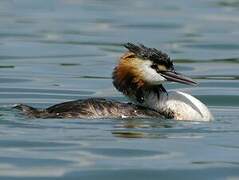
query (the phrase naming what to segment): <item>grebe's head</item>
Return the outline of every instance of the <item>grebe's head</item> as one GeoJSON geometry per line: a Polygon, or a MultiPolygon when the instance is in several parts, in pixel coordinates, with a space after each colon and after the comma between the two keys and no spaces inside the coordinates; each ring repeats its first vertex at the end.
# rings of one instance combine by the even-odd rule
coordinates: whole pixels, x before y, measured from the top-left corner
{"type": "Polygon", "coordinates": [[[185,84],[193,85],[197,84],[195,81],[180,74],[175,71],[174,66],[172,61],[168,55],[154,48],[148,48],[141,44],[137,45],[131,43],[123,44],[129,51],[124,54],[120,59],[119,63],[114,70],[113,75],[113,83],[115,87],[126,95],[130,95],[135,93],[134,91],[145,89],[149,89],[156,86],[162,86],[161,84],[165,82],[170,81],[177,82],[185,84]]]}

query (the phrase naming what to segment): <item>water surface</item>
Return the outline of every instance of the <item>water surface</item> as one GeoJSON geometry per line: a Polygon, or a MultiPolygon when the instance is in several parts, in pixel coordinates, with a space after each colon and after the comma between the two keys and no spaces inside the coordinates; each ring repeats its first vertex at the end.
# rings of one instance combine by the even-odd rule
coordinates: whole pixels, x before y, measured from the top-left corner
{"type": "Polygon", "coordinates": [[[29,0],[14,1],[2,0],[0,4],[0,135],[0,178],[12,180],[39,179],[171,179],[207,179],[214,180],[223,179],[234,180],[239,179],[239,123],[238,119],[239,115],[239,46],[238,42],[239,30],[239,5],[236,1],[212,0],[192,1],[188,0],[168,1],[159,0],[117,1],[109,0],[105,1],[95,0],[84,1],[76,0],[43,0],[39,1],[29,0]],[[190,93],[200,99],[208,105],[215,117],[214,121],[208,123],[198,122],[179,122],[157,119],[96,119],[92,120],[80,119],[63,120],[59,119],[30,119],[23,116],[18,112],[10,108],[13,104],[21,102],[38,107],[46,107],[55,103],[82,98],[95,97],[103,97],[115,99],[122,101],[126,99],[112,87],[111,72],[119,57],[125,50],[121,45],[127,41],[143,43],[148,46],[157,48],[169,53],[176,65],[177,70],[192,77],[200,83],[196,88],[177,84],[168,84],[166,89],[175,89],[190,93]]]}

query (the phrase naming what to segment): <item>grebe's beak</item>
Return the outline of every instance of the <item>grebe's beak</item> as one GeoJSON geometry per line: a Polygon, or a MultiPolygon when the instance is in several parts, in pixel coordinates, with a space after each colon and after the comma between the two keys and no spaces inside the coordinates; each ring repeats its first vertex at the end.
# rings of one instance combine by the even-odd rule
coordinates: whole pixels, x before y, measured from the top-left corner
{"type": "Polygon", "coordinates": [[[196,85],[199,84],[190,78],[186,77],[185,76],[178,73],[174,71],[161,71],[160,73],[163,77],[169,81],[181,83],[189,85],[196,85]]]}

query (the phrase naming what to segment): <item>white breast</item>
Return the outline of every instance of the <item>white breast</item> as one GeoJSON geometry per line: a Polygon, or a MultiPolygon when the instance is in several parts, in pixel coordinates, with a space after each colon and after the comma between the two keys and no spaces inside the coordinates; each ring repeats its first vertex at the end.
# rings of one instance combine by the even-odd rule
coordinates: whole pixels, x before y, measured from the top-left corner
{"type": "Polygon", "coordinates": [[[213,117],[208,108],[200,101],[194,97],[188,94],[182,92],[176,91],[169,91],[167,96],[164,92],[160,95],[160,99],[156,98],[156,96],[154,93],[148,94],[145,98],[145,106],[147,106],[160,112],[165,111],[172,111],[174,114],[174,119],[179,120],[184,120],[205,121],[209,121],[213,119],[213,117]]]}

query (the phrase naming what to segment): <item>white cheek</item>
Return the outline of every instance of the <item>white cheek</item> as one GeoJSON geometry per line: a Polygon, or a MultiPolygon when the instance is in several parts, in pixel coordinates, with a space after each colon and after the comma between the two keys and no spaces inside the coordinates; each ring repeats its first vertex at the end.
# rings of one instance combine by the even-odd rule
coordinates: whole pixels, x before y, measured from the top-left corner
{"type": "Polygon", "coordinates": [[[141,63],[140,70],[146,82],[148,82],[154,84],[161,84],[166,81],[166,79],[155,71],[155,70],[150,67],[151,66],[151,62],[146,62],[142,64],[141,63]]]}

